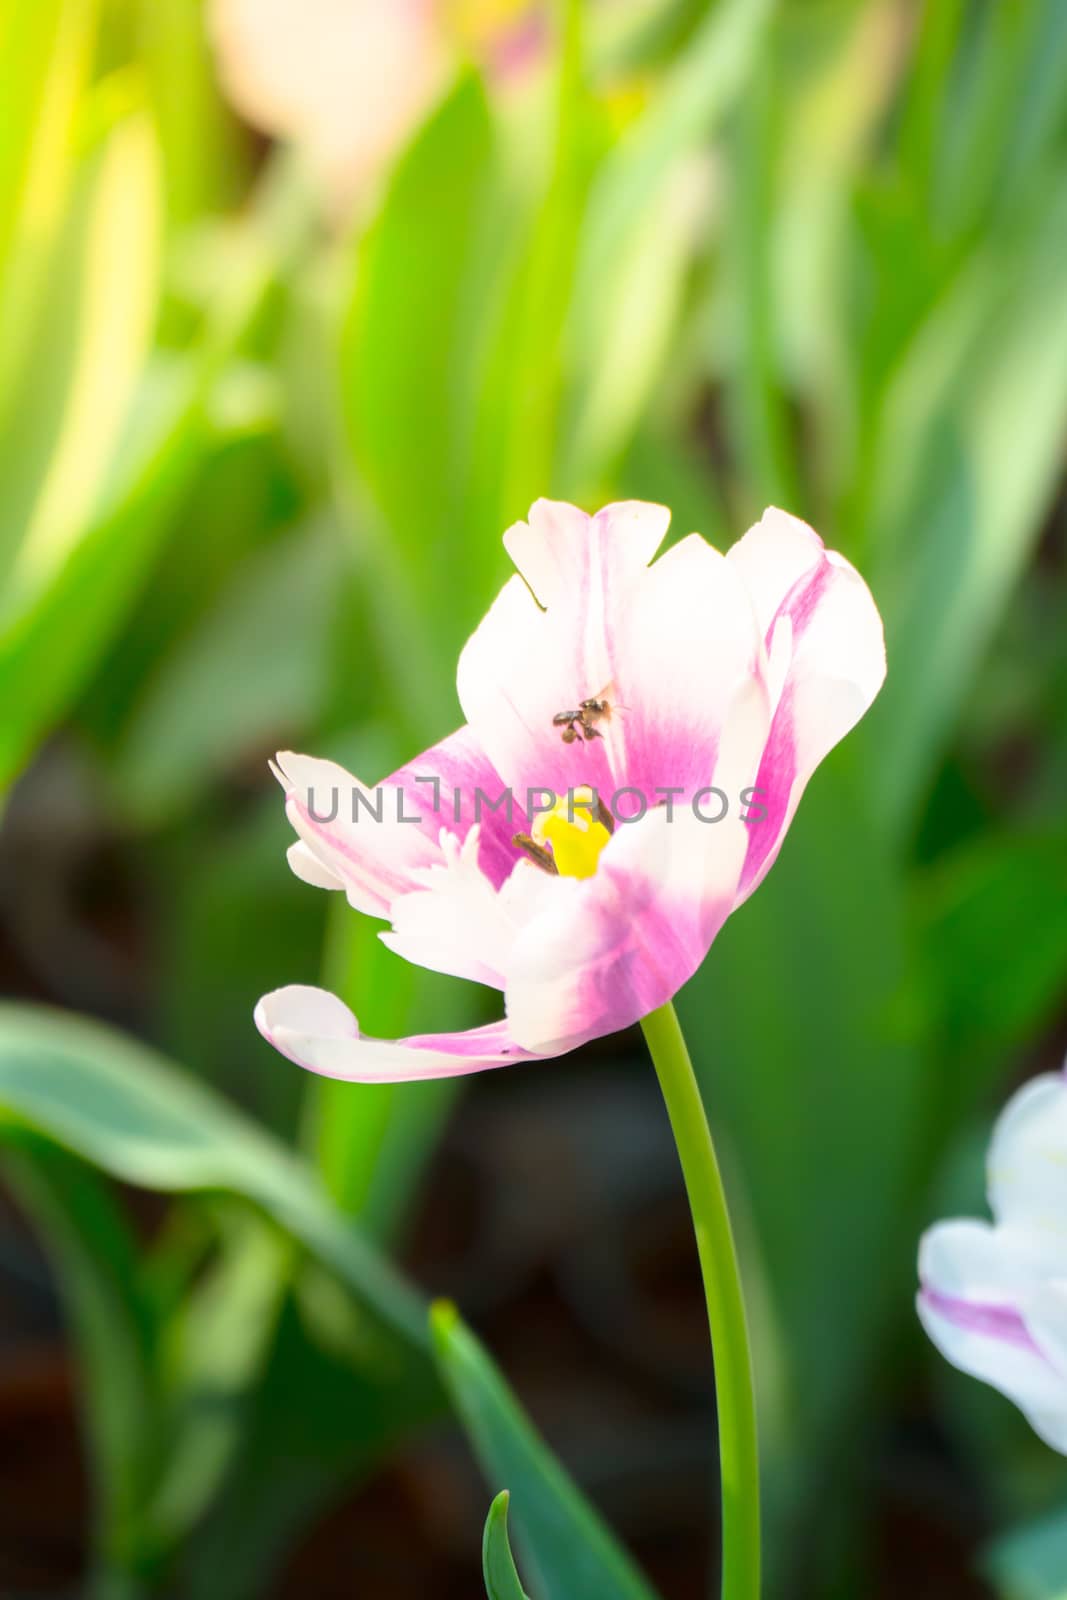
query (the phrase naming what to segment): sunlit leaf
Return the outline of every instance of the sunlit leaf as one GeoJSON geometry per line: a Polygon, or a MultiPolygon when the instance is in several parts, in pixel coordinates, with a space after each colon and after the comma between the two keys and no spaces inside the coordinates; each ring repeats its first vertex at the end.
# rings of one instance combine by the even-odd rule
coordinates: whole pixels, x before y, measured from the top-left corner
{"type": "Polygon", "coordinates": [[[101,499],[119,439],[129,419],[133,391],[144,367],[156,316],[161,228],[160,175],[151,124],[143,113],[120,121],[102,148],[95,169],[79,263],[77,332],[68,385],[47,470],[8,577],[9,591],[6,613],[17,610],[70,555],[101,499]]]}
{"type": "Polygon", "coordinates": [[[32,5],[6,0],[0,8],[0,101],[4,106],[4,138],[0,143],[0,416],[7,422],[11,414],[13,380],[30,347],[48,262],[62,218],[74,167],[77,116],[90,65],[99,0],[42,0],[32,5]]]}
{"type": "Polygon", "coordinates": [[[1067,207],[1062,199],[1050,209],[1042,206],[1019,237],[1010,258],[997,237],[924,329],[892,387],[880,449],[882,494],[876,520],[881,542],[882,576],[871,574],[886,606],[890,670],[886,688],[872,715],[871,728],[882,744],[884,771],[876,800],[883,815],[899,828],[909,820],[995,624],[1039,532],[1061,465],[1061,443],[1067,411],[1067,309],[1058,265],[1067,207]]]}
{"type": "Polygon", "coordinates": [[[0,793],[18,773],[39,739],[61,715],[118,623],[146,570],[199,453],[196,381],[190,369],[170,367],[158,370],[146,380],[140,395],[145,414],[138,440],[129,444],[122,482],[79,535],[77,543],[46,582],[35,587],[0,624],[0,696],[6,712],[0,727],[0,793]]]}
{"type": "Polygon", "coordinates": [[[688,164],[743,91],[772,7],[769,0],[729,0],[708,9],[707,16],[678,65],[657,89],[649,109],[621,137],[597,173],[582,224],[573,295],[568,314],[567,363],[581,378],[573,399],[575,433],[562,442],[567,471],[584,487],[592,471],[603,471],[647,405],[679,306],[687,255],[700,223],[700,201],[709,184],[707,169],[688,164]]]}
{"type": "Polygon", "coordinates": [[[372,496],[383,526],[368,531],[388,543],[378,554],[387,571],[399,576],[421,612],[411,623],[441,634],[454,596],[471,582],[469,547],[462,541],[456,477],[464,419],[458,402],[461,367],[468,354],[462,342],[473,253],[485,198],[491,151],[490,123],[483,90],[476,79],[465,76],[423,129],[397,167],[382,211],[354,260],[353,291],[342,334],[341,373],[344,418],[356,469],[372,496]]]}

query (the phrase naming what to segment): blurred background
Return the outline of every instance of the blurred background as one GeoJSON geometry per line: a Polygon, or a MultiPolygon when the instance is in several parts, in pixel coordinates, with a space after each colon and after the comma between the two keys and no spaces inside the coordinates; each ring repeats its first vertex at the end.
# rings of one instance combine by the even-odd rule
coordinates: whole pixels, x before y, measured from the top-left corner
{"type": "Polygon", "coordinates": [[[912,1310],[917,1235],[934,1216],[981,1211],[987,1131],[1013,1084],[1060,1063],[1067,1045],[1067,9],[1060,0],[542,0],[0,0],[0,980],[0,1528],[0,1595],[226,1599],[481,1595],[480,1530],[491,1492],[509,1486],[527,1587],[547,1600],[608,1600],[608,1586],[559,1577],[527,1511],[550,1492],[485,1356],[427,1339],[410,1285],[454,1299],[567,1469],[665,1600],[708,1594],[717,1535],[713,1399],[695,1251],[667,1124],[639,1038],[605,1040],[577,1057],[446,1087],[354,1088],[312,1081],[268,1050],[250,1023],[256,997],[283,981],[327,982],[384,1036],[488,1018],[497,998],[402,965],[355,915],[291,877],[283,855],[290,834],[265,759],[286,745],[342,760],[371,783],[457,725],[455,656],[509,569],[499,536],[542,493],[596,506],[631,495],[670,504],[675,538],[695,528],[725,548],[772,502],[804,516],[865,572],[887,621],[890,679],[870,717],[815,777],[775,872],[723,933],[680,1003],[736,1210],[756,1344],[767,1501],[768,1596],[1048,1600],[1065,1592],[1067,1472],[1005,1400],[951,1371],[923,1342],[912,1310]]]}

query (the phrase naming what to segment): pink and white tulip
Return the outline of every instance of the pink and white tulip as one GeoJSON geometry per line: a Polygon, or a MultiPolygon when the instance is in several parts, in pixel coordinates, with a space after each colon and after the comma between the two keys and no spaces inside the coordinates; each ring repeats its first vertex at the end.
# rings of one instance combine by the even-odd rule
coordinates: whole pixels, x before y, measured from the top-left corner
{"type": "Polygon", "coordinates": [[[496,80],[509,78],[524,61],[542,52],[546,22],[544,5],[481,0],[458,5],[439,0],[209,0],[207,16],[221,80],[231,102],[254,127],[298,146],[332,211],[343,218],[362,189],[392,158],[431,109],[465,49],[471,49],[492,68],[496,80]]]}
{"type": "Polygon", "coordinates": [[[267,994],[255,1011],[260,1032],[289,1059],[327,1076],[367,1082],[437,1077],[556,1055],[631,1024],[672,998],[699,966],[727,916],[757,887],[776,857],[805,785],[820,761],[865,712],[885,678],[881,621],[865,582],[803,522],[772,509],[724,556],[693,533],[655,560],[671,516],[664,507],[630,501],[589,516],[570,506],[541,500],[504,538],[518,574],[509,580],[462,652],[457,681],[465,725],[370,792],[332,763],[281,753],[276,769],[298,839],[288,853],[293,870],[311,885],[343,891],[354,909],[388,921],[383,942],[409,961],[502,990],[505,1019],[468,1032],[383,1041],[363,1036],[348,1006],[322,990],[297,985],[267,994]],[[557,716],[585,700],[601,705],[567,742],[557,716]],[[590,790],[615,814],[595,810],[590,790]]]}
{"type": "Polygon", "coordinates": [[[300,146],[314,175],[335,210],[343,211],[361,186],[411,132],[444,84],[448,57],[427,0],[221,0],[210,0],[208,17],[222,82],[231,101],[253,126],[300,146]]]}
{"type": "Polygon", "coordinates": [[[932,1227],[920,1247],[918,1313],[927,1332],[944,1356],[961,1370],[997,1388],[1021,1409],[1036,1433],[1053,1448],[1067,1455],[1067,1078],[1062,1074],[1047,1074],[1030,1082],[1012,1098],[996,1124],[988,1156],[988,1194],[994,1221],[949,1220],[932,1227]]]}

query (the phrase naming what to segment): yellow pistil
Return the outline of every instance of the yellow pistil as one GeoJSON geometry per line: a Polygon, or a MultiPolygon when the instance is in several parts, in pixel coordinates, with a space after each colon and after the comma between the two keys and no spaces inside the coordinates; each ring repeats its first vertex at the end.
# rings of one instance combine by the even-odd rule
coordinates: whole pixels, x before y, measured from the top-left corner
{"type": "Polygon", "coordinates": [[[551,810],[539,813],[532,826],[532,838],[537,845],[551,850],[557,871],[561,875],[588,878],[596,872],[599,856],[611,836],[610,828],[602,820],[591,788],[584,786],[574,790],[570,796],[558,797],[551,810]]]}

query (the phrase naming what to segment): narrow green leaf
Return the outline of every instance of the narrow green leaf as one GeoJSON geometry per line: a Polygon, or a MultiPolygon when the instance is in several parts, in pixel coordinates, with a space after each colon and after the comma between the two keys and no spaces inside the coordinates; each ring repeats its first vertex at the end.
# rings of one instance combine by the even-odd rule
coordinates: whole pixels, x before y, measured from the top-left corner
{"type": "Polygon", "coordinates": [[[533,1577],[535,1590],[545,1600],[654,1600],[653,1591],[527,1419],[489,1357],[450,1303],[438,1302],[430,1313],[434,1347],[441,1374],[490,1486],[507,1483],[514,1498],[515,1521],[524,1558],[533,1577]]]}
{"type": "Polygon", "coordinates": [[[1062,292],[1060,261],[1067,202],[1061,194],[1052,205],[1037,198],[1017,228],[991,237],[912,344],[887,397],[881,427],[874,522],[878,566],[869,574],[885,609],[890,672],[869,724],[882,749],[883,771],[877,795],[881,815],[897,830],[909,827],[981,655],[1037,536],[1061,468],[1061,445],[1067,410],[1067,309],[1062,292]]]}
{"type": "Polygon", "coordinates": [[[658,88],[649,110],[612,148],[597,172],[582,221],[580,246],[567,323],[567,363],[579,376],[572,402],[577,433],[565,453],[566,470],[581,482],[606,465],[602,458],[622,446],[648,398],[666,348],[670,325],[677,312],[687,251],[695,237],[692,186],[684,161],[698,150],[743,92],[772,10],[771,0],[720,0],[708,13],[678,66],[658,88]]]}
{"type": "Polygon", "coordinates": [[[78,1366],[79,1386],[93,1476],[99,1560],[105,1570],[135,1572],[149,1561],[144,1510],[158,1461],[160,1413],[154,1346],[159,1329],[143,1284],[136,1245],[119,1209],[96,1174],[61,1150],[36,1140],[28,1149],[5,1152],[4,1166],[57,1265],[78,1366]]]}
{"type": "Polygon", "coordinates": [[[776,187],[786,129],[782,108],[785,93],[782,73],[778,68],[779,49],[770,44],[757,54],[738,119],[737,217],[724,246],[732,254],[740,304],[738,350],[731,382],[731,401],[737,439],[754,507],[770,504],[796,507],[800,502],[800,490],[786,407],[778,320],[781,315],[777,293],[776,258],[781,243],[776,227],[776,187]]]}
{"type": "Polygon", "coordinates": [[[173,1552],[211,1504],[240,1451],[253,1392],[264,1375],[283,1302],[292,1274],[293,1245],[259,1214],[230,1208],[219,1217],[217,1258],[166,1321],[161,1342],[163,1404],[156,1420],[167,1427],[167,1438],[145,1517],[154,1545],[173,1552]]]}
{"type": "Polygon", "coordinates": [[[62,714],[122,618],[169,524],[168,520],[200,454],[196,375],[188,368],[160,368],[149,375],[139,394],[143,415],[139,439],[130,442],[120,483],[79,535],[76,546],[35,593],[0,624],[0,698],[5,708],[0,728],[0,795],[25,764],[39,740],[62,714]]]}
{"type": "Polygon", "coordinates": [[[483,88],[473,75],[464,76],[398,163],[381,213],[353,256],[352,294],[343,325],[340,350],[343,414],[356,471],[370,492],[383,525],[377,551],[416,596],[421,628],[440,631],[449,617],[448,595],[469,586],[472,575],[470,558],[461,561],[456,536],[462,524],[455,490],[462,414],[456,403],[459,368],[467,355],[461,341],[474,245],[477,241],[492,148],[489,117],[483,88]]]}
{"type": "Polygon", "coordinates": [[[0,102],[4,107],[4,137],[0,144],[0,417],[9,420],[13,380],[34,341],[36,314],[57,232],[61,227],[75,162],[77,118],[90,67],[99,0],[40,0],[32,5],[6,0],[0,7],[0,102]]]}
{"type": "Polygon", "coordinates": [[[217,65],[212,51],[201,0],[137,0],[139,54],[144,63],[166,172],[164,191],[171,227],[183,227],[229,203],[238,203],[248,179],[253,153],[222,100],[217,65]]]}
{"type": "Polygon", "coordinates": [[[488,1600],[529,1600],[522,1587],[511,1551],[507,1527],[507,1516],[509,1501],[509,1491],[503,1489],[492,1501],[485,1525],[483,1544],[483,1570],[488,1600]]]}
{"type": "MultiPolygon", "coordinates": [[[[56,433],[49,442],[47,463],[8,574],[3,621],[20,612],[66,562],[101,501],[119,443],[129,420],[134,392],[146,362],[157,313],[162,222],[161,177],[153,131],[144,112],[120,120],[89,164],[83,226],[73,248],[69,277],[75,302],[73,336],[56,433]]],[[[63,241],[64,255],[73,241],[63,241]]]]}

